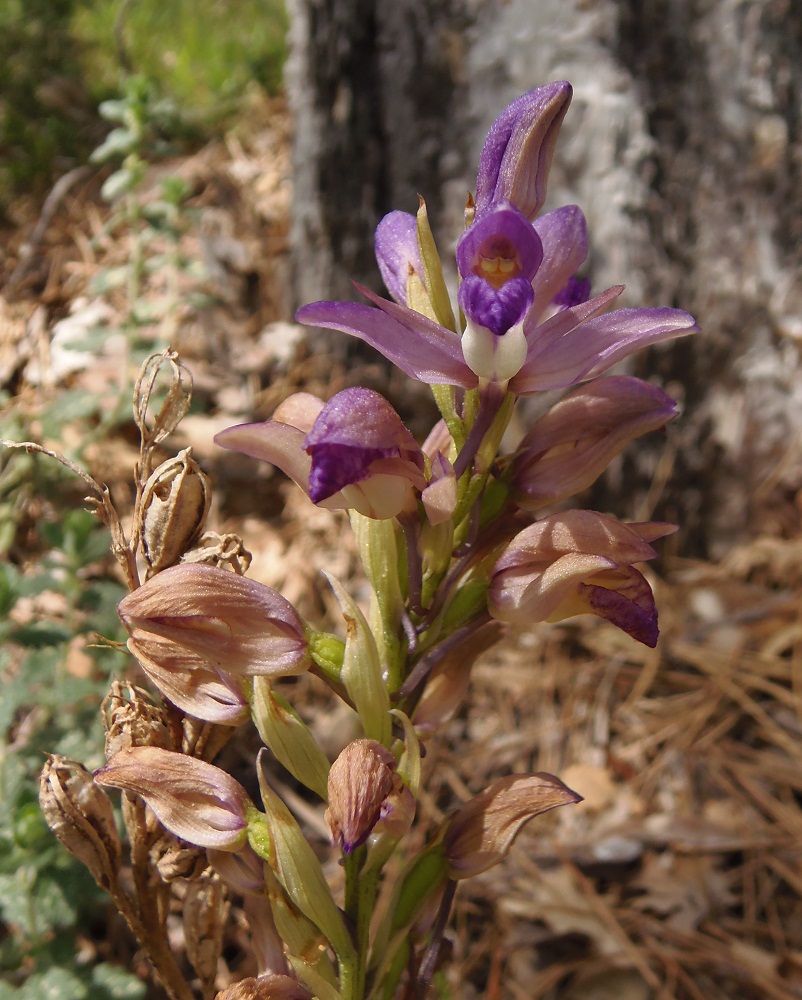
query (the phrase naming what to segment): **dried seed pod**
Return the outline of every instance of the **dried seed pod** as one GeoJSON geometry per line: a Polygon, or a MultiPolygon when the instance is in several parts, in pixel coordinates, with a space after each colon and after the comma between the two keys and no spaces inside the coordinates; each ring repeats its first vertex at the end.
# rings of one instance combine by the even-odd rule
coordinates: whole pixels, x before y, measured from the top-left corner
{"type": "Polygon", "coordinates": [[[211,491],[209,480],[192,457],[189,447],[160,465],[150,476],[144,486],[140,506],[140,526],[143,555],[149,568],[148,577],[175,564],[201,533],[210,507],[211,491]]]}
{"type": "Polygon", "coordinates": [[[207,985],[215,978],[223,944],[223,932],[229,908],[224,884],[216,874],[208,872],[188,885],[182,908],[185,940],[189,959],[196,972],[207,985]]]}
{"type": "Polygon", "coordinates": [[[162,882],[169,884],[177,880],[196,880],[208,866],[205,851],[182,842],[172,834],[165,832],[150,848],[150,859],[162,882]]]}
{"type": "Polygon", "coordinates": [[[106,758],[110,758],[120,751],[133,746],[155,746],[170,750],[175,749],[175,744],[165,712],[153,702],[146,692],[131,685],[124,685],[114,680],[102,705],[102,714],[106,737],[106,758]]]}
{"type": "Polygon", "coordinates": [[[173,432],[188,411],[192,396],[193,381],[190,371],[180,360],[177,353],[169,349],[149,356],[142,365],[134,388],[133,399],[134,417],[141,434],[144,449],[150,450],[173,432]],[[152,430],[147,427],[146,422],[150,401],[163,367],[169,368],[170,382],[166,396],[154,418],[152,430]]]}
{"type": "Polygon", "coordinates": [[[59,755],[51,755],[43,769],[40,780],[40,803],[48,826],[69,852],[83,862],[101,887],[109,891],[115,886],[121,863],[122,850],[113,815],[111,804],[105,793],[94,783],[91,773],[79,764],[59,755]]]}

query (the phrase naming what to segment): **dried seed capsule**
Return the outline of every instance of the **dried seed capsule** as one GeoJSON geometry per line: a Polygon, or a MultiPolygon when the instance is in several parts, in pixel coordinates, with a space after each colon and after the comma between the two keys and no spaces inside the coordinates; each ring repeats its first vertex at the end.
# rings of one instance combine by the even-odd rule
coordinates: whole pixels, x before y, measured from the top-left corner
{"type": "Polygon", "coordinates": [[[187,885],[183,905],[184,938],[189,959],[196,972],[207,986],[214,980],[223,946],[223,932],[229,908],[224,885],[216,874],[208,872],[187,885]]]}
{"type": "Polygon", "coordinates": [[[145,560],[149,568],[149,576],[176,563],[202,531],[211,504],[211,491],[208,479],[192,457],[190,449],[185,449],[173,458],[161,464],[151,475],[144,486],[140,508],[142,547],[145,560]]]}
{"type": "Polygon", "coordinates": [[[92,775],[81,765],[59,755],[51,755],[43,769],[40,781],[40,803],[48,826],[70,853],[84,863],[100,886],[108,890],[115,885],[121,862],[121,846],[114,820],[111,804],[105,793],[93,782],[92,775]]]}
{"type": "Polygon", "coordinates": [[[102,714],[106,737],[106,756],[108,760],[121,750],[134,746],[156,746],[166,749],[175,749],[175,743],[165,712],[155,704],[147,693],[131,685],[124,685],[114,680],[102,705],[102,714]]]}

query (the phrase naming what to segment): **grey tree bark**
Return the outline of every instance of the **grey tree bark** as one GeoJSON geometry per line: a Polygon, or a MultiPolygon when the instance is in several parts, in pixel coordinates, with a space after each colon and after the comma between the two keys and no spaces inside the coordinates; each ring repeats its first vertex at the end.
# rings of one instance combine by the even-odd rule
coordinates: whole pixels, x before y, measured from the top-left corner
{"type": "Polygon", "coordinates": [[[569,79],[576,92],[557,148],[547,208],[573,201],[586,211],[591,237],[590,273],[595,289],[626,281],[626,305],[677,305],[696,314],[704,333],[636,359],[635,373],[658,380],[683,403],[684,413],[665,441],[645,443],[620,462],[592,500],[598,506],[681,521],[684,551],[716,551],[744,532],[798,530],[802,484],[802,280],[802,5],[796,0],[344,0],[293,0],[293,51],[289,86],[297,123],[294,240],[298,300],[349,295],[349,276],[377,284],[371,233],[382,213],[395,208],[415,211],[417,191],[425,195],[444,251],[458,234],[466,190],[472,189],[483,137],[496,115],[519,93],[552,79],[569,79]]]}

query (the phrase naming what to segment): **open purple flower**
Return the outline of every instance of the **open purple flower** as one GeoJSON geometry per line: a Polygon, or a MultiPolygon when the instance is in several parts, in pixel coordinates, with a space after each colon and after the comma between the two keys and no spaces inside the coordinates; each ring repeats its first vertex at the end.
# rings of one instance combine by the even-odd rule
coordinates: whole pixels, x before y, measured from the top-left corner
{"type": "Polygon", "coordinates": [[[271,421],[233,426],[219,433],[214,439],[219,445],[271,463],[279,467],[303,489],[314,503],[329,509],[352,508],[369,517],[380,519],[393,517],[416,502],[415,491],[426,487],[423,453],[391,405],[379,393],[357,387],[340,391],[327,404],[307,393],[294,394],[280,406],[271,421]]]}
{"type": "Polygon", "coordinates": [[[343,331],[370,344],[410,376],[424,382],[472,388],[495,381],[519,396],[570,386],[603,373],[635,350],[697,330],[693,317],[678,309],[623,309],[606,312],[624,286],[615,286],[590,299],[586,283],[575,275],[588,253],[585,219],[577,206],[566,206],[535,219],[545,197],[548,171],[561,121],[570,102],[571,88],[567,83],[556,83],[530,91],[508,107],[491,128],[480,159],[474,220],[456,247],[460,280],[459,303],[467,320],[464,335],[436,321],[411,289],[428,288],[415,217],[397,211],[384,218],[376,231],[376,257],[393,302],[384,299],[362,286],[356,286],[373,305],[347,302],[318,302],[301,307],[296,318],[304,324],[343,331]]]}

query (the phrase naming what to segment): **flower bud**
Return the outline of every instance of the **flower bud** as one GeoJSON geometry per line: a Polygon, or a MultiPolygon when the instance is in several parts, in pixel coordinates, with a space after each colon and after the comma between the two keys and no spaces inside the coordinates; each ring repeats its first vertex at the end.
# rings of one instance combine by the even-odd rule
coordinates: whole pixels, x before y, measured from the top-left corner
{"type": "Polygon", "coordinates": [[[546,773],[527,775],[510,775],[495,782],[486,790],[468,801],[447,820],[444,838],[445,851],[449,866],[449,878],[462,879],[472,877],[494,866],[505,858],[522,827],[535,816],[562,805],[581,801],[581,796],[566,787],[558,778],[546,773]]]}
{"type": "Polygon", "coordinates": [[[279,975],[267,975],[254,978],[250,977],[242,980],[217,994],[214,1000],[312,1000],[312,993],[294,977],[279,975]]]}
{"type": "Polygon", "coordinates": [[[93,781],[92,776],[83,766],[60,756],[51,755],[43,769],[40,780],[40,803],[47,825],[70,853],[86,865],[99,885],[108,891],[115,885],[120,868],[122,852],[111,805],[107,797],[93,781]]]}
{"type": "Polygon", "coordinates": [[[193,845],[232,851],[238,851],[247,841],[246,812],[253,806],[245,791],[239,783],[224,771],[204,761],[155,747],[135,747],[116,754],[94,777],[98,785],[117,788],[142,797],[161,823],[172,833],[193,845]]]}
{"type": "Polygon", "coordinates": [[[140,507],[142,549],[150,574],[154,574],[177,562],[201,533],[211,504],[211,491],[208,479],[192,457],[190,449],[186,449],[156,468],[144,485],[140,507]]]}
{"type": "Polygon", "coordinates": [[[531,90],[510,104],[492,125],[481,154],[477,182],[475,211],[478,218],[489,205],[508,199],[530,220],[537,214],[545,199],[547,180],[558,133],[572,96],[572,87],[566,82],[557,82],[531,90]]]}
{"type": "Polygon", "coordinates": [[[334,843],[339,844],[344,854],[349,854],[367,839],[380,817],[384,806],[391,793],[401,791],[402,780],[396,772],[396,762],[392,752],[374,740],[362,739],[349,743],[332,765],[328,779],[328,807],[325,816],[334,843]]]}
{"type": "Polygon", "coordinates": [[[289,675],[303,673],[309,666],[303,623],[292,605],[273,589],[215,566],[184,564],[165,569],[122,600],[118,607],[120,618],[131,633],[136,629],[171,641],[198,656],[210,666],[232,673],[251,675],[289,675]]]}

